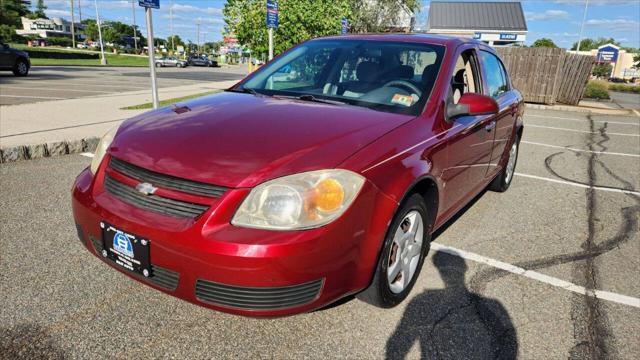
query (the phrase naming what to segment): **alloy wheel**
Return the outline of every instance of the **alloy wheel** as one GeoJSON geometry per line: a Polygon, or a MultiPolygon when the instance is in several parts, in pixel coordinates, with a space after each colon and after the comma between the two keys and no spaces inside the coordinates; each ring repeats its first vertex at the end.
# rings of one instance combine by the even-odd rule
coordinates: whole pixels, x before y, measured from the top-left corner
{"type": "Polygon", "coordinates": [[[422,243],[424,239],[424,226],[422,217],[418,211],[413,210],[407,213],[395,232],[391,249],[389,253],[387,275],[389,287],[392,292],[397,294],[402,292],[409,284],[415,274],[417,266],[420,260],[420,256],[422,248],[422,243]]]}
{"type": "Polygon", "coordinates": [[[506,169],[505,180],[506,183],[509,184],[512,178],[514,173],[517,155],[517,142],[514,141],[514,142],[510,150],[509,157],[506,169]]]}

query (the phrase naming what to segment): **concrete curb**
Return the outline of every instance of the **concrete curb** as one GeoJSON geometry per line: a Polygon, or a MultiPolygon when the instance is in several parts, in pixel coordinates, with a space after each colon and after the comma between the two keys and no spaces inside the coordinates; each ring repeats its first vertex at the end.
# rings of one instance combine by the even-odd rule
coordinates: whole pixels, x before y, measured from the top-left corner
{"type": "Polygon", "coordinates": [[[0,163],[4,163],[41,158],[48,157],[86,152],[94,152],[100,139],[97,137],[88,137],[80,140],[46,143],[8,147],[0,149],[0,163]]]}
{"type": "Polygon", "coordinates": [[[552,105],[534,104],[526,103],[525,107],[529,109],[547,110],[564,111],[599,114],[612,115],[628,115],[633,114],[631,110],[627,109],[610,109],[590,107],[584,107],[561,105],[552,105]]]}

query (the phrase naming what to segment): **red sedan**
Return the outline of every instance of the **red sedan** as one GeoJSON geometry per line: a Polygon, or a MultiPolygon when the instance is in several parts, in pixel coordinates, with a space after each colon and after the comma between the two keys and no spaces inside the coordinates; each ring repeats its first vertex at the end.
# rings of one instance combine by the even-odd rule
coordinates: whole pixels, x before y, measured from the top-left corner
{"type": "Polygon", "coordinates": [[[98,145],[92,164],[77,177],[73,190],[73,210],[79,237],[88,250],[114,268],[157,289],[196,304],[223,311],[252,316],[279,316],[315,310],[351,294],[380,307],[393,307],[407,297],[416,280],[430,246],[430,235],[486,187],[504,192],[512,181],[522,129],[522,96],[513,87],[502,62],[491,47],[474,40],[422,35],[364,35],[322,38],[308,41],[287,51],[223,93],[156,110],[131,119],[106,134],[98,145]]]}

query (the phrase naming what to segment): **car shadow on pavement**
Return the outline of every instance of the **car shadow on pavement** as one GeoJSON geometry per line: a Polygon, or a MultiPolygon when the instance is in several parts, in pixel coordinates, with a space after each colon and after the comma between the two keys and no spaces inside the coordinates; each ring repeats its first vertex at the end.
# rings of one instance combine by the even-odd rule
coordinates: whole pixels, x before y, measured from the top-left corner
{"type": "Polygon", "coordinates": [[[66,353],[55,344],[54,340],[50,338],[46,331],[39,326],[34,324],[24,324],[9,328],[0,328],[0,359],[65,359],[69,357],[66,353]]]}
{"type": "Polygon", "coordinates": [[[464,259],[437,251],[432,259],[445,285],[443,289],[430,289],[413,297],[407,307],[399,324],[386,344],[386,359],[403,359],[415,342],[419,343],[422,359],[516,359],[518,351],[516,331],[509,315],[503,305],[498,301],[470,292],[465,283],[466,264],[464,259]]]}

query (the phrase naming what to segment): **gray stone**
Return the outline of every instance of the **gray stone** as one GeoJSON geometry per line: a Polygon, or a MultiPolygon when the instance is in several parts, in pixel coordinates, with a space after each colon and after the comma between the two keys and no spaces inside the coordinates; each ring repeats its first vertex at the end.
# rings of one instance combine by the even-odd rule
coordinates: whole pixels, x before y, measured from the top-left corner
{"type": "Polygon", "coordinates": [[[48,143],[47,146],[50,157],[51,156],[63,155],[67,153],[67,146],[65,142],[54,142],[52,143],[48,143]]]}
{"type": "Polygon", "coordinates": [[[47,157],[48,156],[47,149],[45,144],[39,144],[35,145],[30,145],[28,146],[28,150],[29,158],[32,159],[47,157]]]}
{"type": "Polygon", "coordinates": [[[68,152],[70,154],[83,152],[83,141],[81,140],[73,140],[75,141],[71,141],[67,142],[68,152]]]}
{"type": "Polygon", "coordinates": [[[91,138],[87,138],[83,139],[84,146],[83,147],[83,151],[88,152],[94,152],[100,140],[100,138],[96,137],[89,137],[91,138]]]}
{"type": "Polygon", "coordinates": [[[9,147],[2,150],[3,161],[6,162],[10,162],[27,159],[27,152],[25,147],[23,146],[16,146],[12,147],[9,147]]]}

